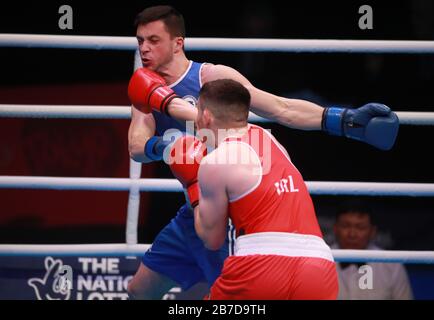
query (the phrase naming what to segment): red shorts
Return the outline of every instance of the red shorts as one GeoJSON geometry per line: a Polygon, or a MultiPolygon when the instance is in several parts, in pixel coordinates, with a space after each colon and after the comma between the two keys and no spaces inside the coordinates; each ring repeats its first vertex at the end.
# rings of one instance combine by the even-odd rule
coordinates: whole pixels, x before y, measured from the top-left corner
{"type": "Polygon", "coordinates": [[[338,281],[335,263],[327,259],[312,257],[293,257],[274,255],[250,255],[248,256],[232,256],[226,259],[222,273],[211,288],[209,299],[214,300],[251,300],[255,299],[262,300],[303,300],[336,299],[338,294],[338,281]]]}

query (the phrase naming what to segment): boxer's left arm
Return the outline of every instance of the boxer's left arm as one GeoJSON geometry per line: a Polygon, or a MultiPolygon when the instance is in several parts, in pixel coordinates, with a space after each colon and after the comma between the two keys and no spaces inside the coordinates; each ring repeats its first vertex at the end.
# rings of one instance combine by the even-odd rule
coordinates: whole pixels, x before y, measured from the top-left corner
{"type": "Polygon", "coordinates": [[[304,100],[283,98],[259,89],[252,85],[249,80],[236,70],[230,67],[222,65],[206,65],[203,70],[202,75],[203,83],[219,79],[229,78],[237,81],[244,85],[249,91],[251,96],[251,111],[258,115],[275,121],[290,128],[306,130],[320,130],[321,126],[322,116],[324,108],[314,103],[304,100]]]}
{"type": "Polygon", "coordinates": [[[226,236],[228,216],[227,214],[229,201],[227,196],[224,178],[225,174],[220,172],[223,166],[213,164],[205,159],[201,163],[198,177],[200,192],[200,201],[194,212],[195,228],[198,235],[202,240],[207,248],[211,250],[218,250],[223,245],[226,236]]]}
{"type": "Polygon", "coordinates": [[[212,65],[204,68],[202,76],[204,83],[213,80],[225,78],[229,78],[237,81],[243,84],[249,91],[251,95],[251,110],[256,114],[292,128],[306,130],[321,130],[331,135],[343,136],[370,144],[381,150],[389,150],[393,147],[398,133],[399,125],[399,120],[396,114],[383,104],[375,103],[369,103],[357,109],[352,109],[344,107],[338,107],[326,108],[305,100],[282,98],[256,88],[242,75],[234,69],[223,65],[212,65]]]}

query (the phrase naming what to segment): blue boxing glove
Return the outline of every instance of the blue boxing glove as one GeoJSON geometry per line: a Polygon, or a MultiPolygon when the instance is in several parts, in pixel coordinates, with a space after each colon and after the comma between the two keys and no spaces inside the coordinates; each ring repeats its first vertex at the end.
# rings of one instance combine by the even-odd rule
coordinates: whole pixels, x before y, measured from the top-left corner
{"type": "Polygon", "coordinates": [[[144,149],[144,153],[147,158],[151,160],[156,161],[162,160],[163,156],[164,150],[171,142],[172,141],[165,141],[162,136],[153,136],[149,139],[148,139],[145,145],[144,149]]]}
{"type": "Polygon", "coordinates": [[[369,103],[357,109],[351,109],[339,107],[335,107],[325,108],[323,112],[322,125],[322,130],[332,135],[343,136],[367,143],[381,150],[390,150],[393,146],[397,136],[399,127],[399,120],[397,116],[390,108],[383,104],[377,103],[369,103]]]}
{"type": "Polygon", "coordinates": [[[182,132],[176,129],[166,131],[164,136],[153,136],[149,139],[147,141],[144,147],[144,153],[147,158],[154,161],[159,161],[164,159],[167,155],[171,148],[166,148],[174,143],[179,137],[183,136],[182,132]]]}

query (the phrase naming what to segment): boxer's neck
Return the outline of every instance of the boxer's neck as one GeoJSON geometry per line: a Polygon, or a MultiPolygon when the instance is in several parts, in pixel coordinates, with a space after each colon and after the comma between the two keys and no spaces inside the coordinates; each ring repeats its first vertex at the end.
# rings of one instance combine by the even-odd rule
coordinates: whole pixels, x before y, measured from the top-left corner
{"type": "Polygon", "coordinates": [[[169,86],[179,80],[184,74],[187,70],[190,64],[190,62],[186,57],[184,53],[175,54],[173,59],[168,63],[163,66],[158,72],[164,79],[169,86]]]}

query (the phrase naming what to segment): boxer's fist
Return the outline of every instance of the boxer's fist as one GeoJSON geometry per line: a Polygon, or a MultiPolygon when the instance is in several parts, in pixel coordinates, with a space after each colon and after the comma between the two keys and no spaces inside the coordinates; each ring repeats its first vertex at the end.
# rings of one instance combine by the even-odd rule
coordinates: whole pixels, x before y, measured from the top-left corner
{"type": "Polygon", "coordinates": [[[171,147],[170,153],[168,161],[170,168],[175,177],[179,180],[187,192],[190,203],[193,208],[199,203],[199,189],[197,177],[201,160],[207,153],[206,145],[194,137],[186,135],[176,140],[171,147]]]}
{"type": "Polygon", "coordinates": [[[144,113],[149,113],[153,110],[168,114],[167,106],[173,98],[177,97],[173,90],[166,86],[166,84],[163,78],[154,72],[146,68],[140,68],[135,71],[130,80],[128,88],[128,95],[131,102],[135,108],[144,113]]]}
{"type": "Polygon", "coordinates": [[[344,136],[370,144],[382,150],[388,150],[392,148],[397,137],[399,126],[399,120],[396,114],[388,107],[379,103],[369,103],[357,109],[352,109],[336,107],[325,108],[323,114],[322,129],[332,135],[344,136]]]}

